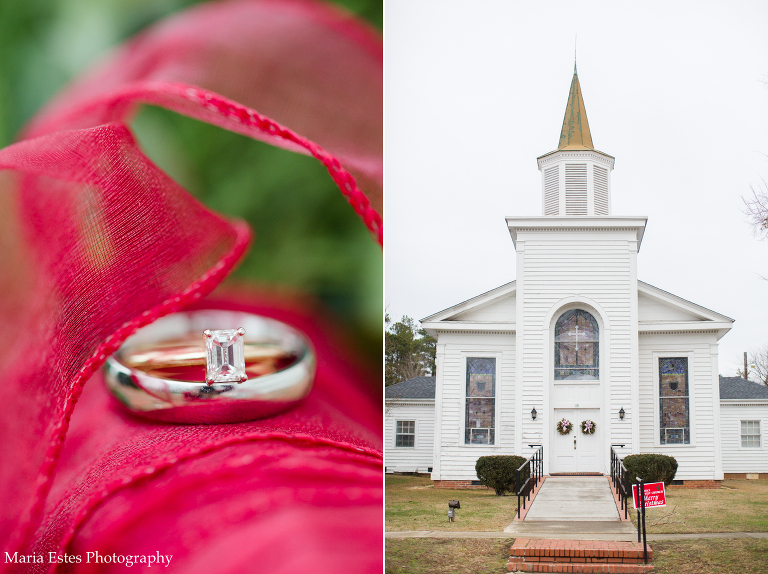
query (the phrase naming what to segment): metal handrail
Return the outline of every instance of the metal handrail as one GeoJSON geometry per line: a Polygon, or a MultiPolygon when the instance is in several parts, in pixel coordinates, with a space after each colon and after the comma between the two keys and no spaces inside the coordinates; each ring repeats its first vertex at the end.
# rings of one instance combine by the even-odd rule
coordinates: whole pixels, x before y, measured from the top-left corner
{"type": "Polygon", "coordinates": [[[517,515],[519,519],[521,515],[521,496],[522,498],[522,509],[525,509],[526,500],[530,500],[531,493],[536,487],[543,476],[543,445],[528,445],[531,447],[536,446],[540,447],[515,471],[515,477],[516,493],[518,500],[518,506],[517,515]],[[521,484],[521,476],[525,478],[525,482],[521,484]]]}
{"type": "Polygon", "coordinates": [[[645,481],[639,477],[635,478],[638,488],[637,498],[639,502],[639,507],[637,508],[638,528],[638,543],[641,543],[641,532],[642,534],[642,538],[644,559],[644,563],[648,564],[647,547],[646,526],[645,513],[646,515],[645,498],[645,481]]]}
{"type": "Polygon", "coordinates": [[[620,501],[620,510],[624,510],[625,519],[628,519],[628,504],[627,500],[630,495],[631,490],[629,473],[623,464],[623,459],[620,458],[613,447],[618,446],[622,447],[625,445],[612,445],[610,450],[611,456],[611,478],[613,486],[618,494],[620,501]]]}

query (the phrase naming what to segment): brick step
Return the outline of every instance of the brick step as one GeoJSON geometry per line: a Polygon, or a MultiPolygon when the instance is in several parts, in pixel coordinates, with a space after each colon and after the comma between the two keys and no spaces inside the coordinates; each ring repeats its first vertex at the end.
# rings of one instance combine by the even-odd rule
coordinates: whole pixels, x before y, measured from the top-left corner
{"type": "MultiPolygon", "coordinates": [[[[524,562],[553,562],[576,563],[615,563],[636,564],[643,561],[643,545],[637,542],[617,541],[569,540],[532,539],[518,538],[510,549],[510,557],[516,557],[525,558],[524,562]]],[[[648,556],[649,562],[653,557],[653,552],[649,545],[648,550],[648,556]]]]}
{"type": "MultiPolygon", "coordinates": [[[[643,558],[632,558],[616,557],[612,558],[602,557],[565,557],[567,556],[552,557],[510,556],[509,562],[528,563],[542,563],[599,564],[643,564],[643,558]]],[[[649,556],[649,562],[651,562],[650,554],[649,556]]]]}
{"type": "Polygon", "coordinates": [[[655,567],[651,565],[621,564],[595,564],[573,563],[557,563],[540,562],[536,563],[522,563],[516,564],[508,563],[508,571],[552,573],[585,573],[634,574],[645,574],[651,571],[655,567]]]}
{"type": "MultiPolygon", "coordinates": [[[[563,540],[535,539],[518,538],[510,549],[510,556],[507,566],[508,571],[541,572],[643,574],[653,569],[652,564],[643,564],[643,547],[641,543],[620,541],[563,540]]],[[[648,560],[652,560],[652,550],[648,546],[648,560]]]]}

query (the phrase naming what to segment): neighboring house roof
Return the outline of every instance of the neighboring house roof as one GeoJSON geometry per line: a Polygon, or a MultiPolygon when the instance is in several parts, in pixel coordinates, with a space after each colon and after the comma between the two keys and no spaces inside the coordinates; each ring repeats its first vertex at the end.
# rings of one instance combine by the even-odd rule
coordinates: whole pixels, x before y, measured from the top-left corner
{"type": "Polygon", "coordinates": [[[763,399],[768,401],[768,387],[739,377],[722,377],[719,379],[720,393],[720,398],[726,400],[763,399]]]}
{"type": "Polygon", "coordinates": [[[393,398],[410,399],[435,399],[435,377],[420,376],[386,387],[385,392],[387,399],[393,398]]]}

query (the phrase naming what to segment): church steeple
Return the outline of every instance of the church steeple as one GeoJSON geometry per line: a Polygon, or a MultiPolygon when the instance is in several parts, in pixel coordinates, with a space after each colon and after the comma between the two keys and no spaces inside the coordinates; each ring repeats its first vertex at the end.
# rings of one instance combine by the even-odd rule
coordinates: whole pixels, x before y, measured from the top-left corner
{"type": "Polygon", "coordinates": [[[576,65],[574,62],[574,72],[570,88],[568,100],[558,146],[558,150],[567,149],[575,149],[579,150],[594,149],[591,136],[581,89],[577,73],[576,65]]]}
{"type": "Polygon", "coordinates": [[[546,216],[610,216],[610,174],[614,165],[614,157],[594,149],[575,63],[574,70],[559,142],[557,149],[538,158],[538,166],[542,174],[542,213],[546,216]]]}

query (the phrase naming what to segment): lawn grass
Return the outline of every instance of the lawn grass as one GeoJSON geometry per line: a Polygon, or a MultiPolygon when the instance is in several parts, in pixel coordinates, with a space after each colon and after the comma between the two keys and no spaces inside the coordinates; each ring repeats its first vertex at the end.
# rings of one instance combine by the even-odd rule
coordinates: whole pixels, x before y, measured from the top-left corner
{"type": "MultiPolygon", "coordinates": [[[[494,539],[387,539],[385,574],[476,574],[501,574],[506,571],[506,564],[513,539],[504,540],[494,539]]],[[[667,541],[651,543],[654,553],[655,574],[764,574],[768,569],[768,539],[709,539],[703,540],[667,541]]]]}
{"type": "MultiPolygon", "coordinates": [[[[432,481],[425,477],[386,475],[386,531],[428,530],[449,531],[478,531],[501,532],[513,521],[516,510],[516,496],[497,497],[492,490],[453,490],[433,488],[432,481]],[[453,523],[447,521],[447,504],[449,499],[458,499],[462,503],[453,523]]],[[[648,510],[646,525],[648,534],[732,532],[768,532],[768,480],[724,480],[720,489],[689,489],[667,488],[667,507],[648,510]]],[[[634,523],[635,512],[630,511],[634,523]]]]}
{"type": "Polygon", "coordinates": [[[386,518],[385,525],[387,531],[433,530],[448,531],[479,531],[500,532],[512,522],[517,509],[517,498],[513,496],[497,497],[492,489],[474,490],[454,490],[433,488],[430,478],[398,475],[386,475],[386,518]],[[449,522],[447,517],[448,499],[458,499],[462,507],[456,511],[455,522],[449,522]]]}
{"type": "Polygon", "coordinates": [[[768,540],[764,539],[707,539],[676,541],[659,541],[651,543],[654,553],[655,574],[765,574],[768,570],[768,540]]]}
{"type": "Polygon", "coordinates": [[[506,566],[509,555],[509,550],[514,540],[490,539],[388,539],[386,543],[385,574],[500,574],[507,571],[506,566]]]}
{"type": "MultiPolygon", "coordinates": [[[[720,489],[688,489],[666,488],[667,507],[647,510],[646,519],[646,530],[648,534],[673,533],[748,532],[768,532],[768,481],[736,480],[724,480],[720,489]]],[[[636,513],[631,511],[634,525],[636,513]]]]}

